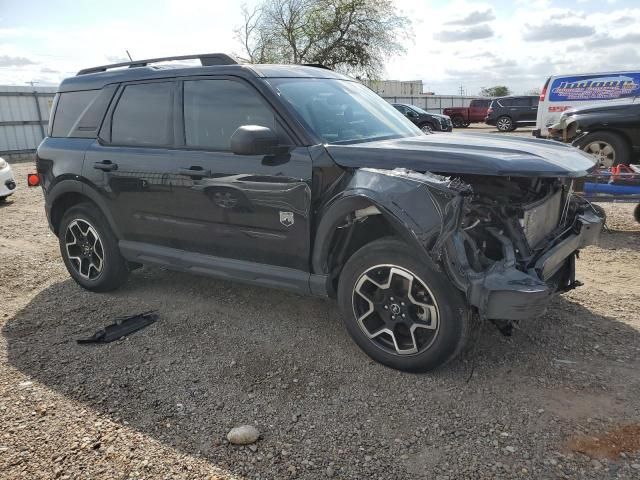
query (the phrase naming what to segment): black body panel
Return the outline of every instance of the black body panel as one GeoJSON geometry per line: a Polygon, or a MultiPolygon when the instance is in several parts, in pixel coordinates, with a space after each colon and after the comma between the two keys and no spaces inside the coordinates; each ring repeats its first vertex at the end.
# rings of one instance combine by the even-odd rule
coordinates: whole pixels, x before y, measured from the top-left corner
{"type": "MultiPolygon", "coordinates": [[[[85,74],[65,80],[59,88],[60,95],[96,90],[86,120],[55,132],[61,137],[47,137],[38,148],[38,163],[50,226],[56,233],[65,208],[80,202],[91,202],[103,213],[118,240],[122,256],[130,262],[158,264],[175,269],[319,295],[332,294],[341,266],[333,264],[338,248],[335,239],[358,222],[365,238],[372,224],[380,228],[381,235],[400,237],[423,261],[448,274],[453,286],[461,290],[481,315],[525,317],[543,311],[554,288],[547,277],[573,261],[574,250],[595,240],[599,219],[575,220],[576,232],[550,239],[538,271],[518,269],[465,272],[450,266],[464,264],[465,248],[453,240],[464,235],[463,214],[468,214],[473,190],[468,177],[491,178],[490,187],[513,181],[513,190],[524,194],[512,177],[524,177],[530,187],[541,179],[568,185],[565,179],[584,176],[595,166],[591,156],[556,142],[519,138],[500,138],[484,135],[413,135],[418,131],[383,102],[381,123],[396,115],[410,133],[372,129],[340,142],[326,144],[316,130],[301,122],[293,107],[264,79],[282,77],[355,81],[329,70],[314,67],[257,65],[222,65],[191,68],[138,67],[85,74]],[[219,139],[229,140],[238,127],[260,126],[280,143],[266,155],[245,155],[259,150],[234,150],[219,139]],[[205,101],[186,102],[189,83],[203,80],[242,84],[248,94],[235,96],[230,103],[201,93],[205,101]],[[160,83],[167,88],[147,88],[147,103],[123,99],[130,93],[160,83]],[[128,106],[128,120],[118,124],[118,115],[128,106]],[[258,99],[249,107],[248,97],[258,99]]],[[[355,112],[332,111],[323,119],[329,121],[355,112]]],[[[446,131],[446,120],[433,115],[432,120],[446,131]]],[[[366,90],[371,106],[382,101],[366,90]]],[[[366,117],[353,116],[352,125],[366,117]]],[[[576,206],[571,221],[579,217],[576,206]]]]}

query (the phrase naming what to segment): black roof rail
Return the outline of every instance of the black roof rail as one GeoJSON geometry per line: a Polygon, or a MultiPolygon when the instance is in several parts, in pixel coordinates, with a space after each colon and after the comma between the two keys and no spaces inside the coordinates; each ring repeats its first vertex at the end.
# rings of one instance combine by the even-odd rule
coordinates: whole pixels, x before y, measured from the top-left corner
{"type": "Polygon", "coordinates": [[[319,68],[328,70],[332,71],[333,70],[329,67],[322,64],[316,63],[306,63],[301,65],[305,66],[319,68]]]}
{"type": "Polygon", "coordinates": [[[93,73],[103,72],[113,68],[126,67],[130,68],[147,66],[149,64],[170,61],[188,60],[197,59],[201,61],[202,66],[223,65],[231,65],[240,63],[236,59],[226,54],[220,53],[210,53],[206,54],[201,54],[166,57],[136,60],[128,62],[124,62],[105,65],[83,69],[76,74],[81,75],[93,73]]]}

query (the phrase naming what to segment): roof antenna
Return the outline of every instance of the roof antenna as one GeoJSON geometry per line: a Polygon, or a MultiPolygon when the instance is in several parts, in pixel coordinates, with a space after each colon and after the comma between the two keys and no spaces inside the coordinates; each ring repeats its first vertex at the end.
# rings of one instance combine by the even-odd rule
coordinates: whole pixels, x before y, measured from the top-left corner
{"type": "Polygon", "coordinates": [[[128,56],[130,61],[134,61],[133,60],[128,50],[125,50],[128,56]]]}

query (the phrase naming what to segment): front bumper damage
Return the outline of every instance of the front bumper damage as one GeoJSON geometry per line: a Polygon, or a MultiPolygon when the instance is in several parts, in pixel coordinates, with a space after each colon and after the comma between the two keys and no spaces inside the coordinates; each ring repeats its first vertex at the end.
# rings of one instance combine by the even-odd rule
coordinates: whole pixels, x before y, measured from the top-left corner
{"type": "Polygon", "coordinates": [[[592,211],[586,211],[577,217],[571,233],[551,242],[552,246],[542,253],[529,270],[524,272],[516,267],[515,252],[512,242],[498,232],[492,232],[502,244],[504,260],[495,263],[488,271],[480,273],[473,271],[468,261],[462,232],[454,232],[445,244],[445,263],[451,278],[465,293],[470,304],[478,309],[479,314],[485,318],[494,319],[522,320],[536,317],[544,313],[554,293],[572,288],[575,284],[575,258],[579,249],[597,242],[605,220],[592,211]],[[563,270],[564,276],[555,278],[563,270]]]}

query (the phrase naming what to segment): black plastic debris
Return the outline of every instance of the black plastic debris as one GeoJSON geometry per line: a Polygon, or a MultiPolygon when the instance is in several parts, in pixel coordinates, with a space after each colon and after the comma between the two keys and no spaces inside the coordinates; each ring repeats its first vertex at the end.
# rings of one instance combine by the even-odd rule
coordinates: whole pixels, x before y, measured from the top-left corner
{"type": "Polygon", "coordinates": [[[158,317],[154,310],[141,313],[127,317],[119,317],[114,323],[99,330],[93,335],[87,338],[77,340],[77,344],[102,343],[108,343],[123,337],[137,331],[150,325],[156,321],[158,317]]]}

